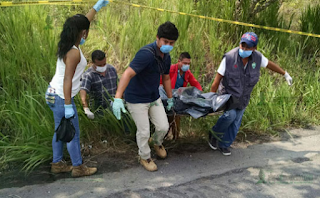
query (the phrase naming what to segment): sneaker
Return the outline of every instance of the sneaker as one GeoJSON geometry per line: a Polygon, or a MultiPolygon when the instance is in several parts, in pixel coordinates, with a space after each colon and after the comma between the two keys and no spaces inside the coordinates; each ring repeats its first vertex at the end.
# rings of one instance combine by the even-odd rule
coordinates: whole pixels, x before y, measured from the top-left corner
{"type": "Polygon", "coordinates": [[[72,170],[72,166],[68,166],[66,162],[62,160],[56,163],[51,163],[51,172],[54,173],[59,173],[70,172],[72,170]]]}
{"type": "Polygon", "coordinates": [[[219,147],[220,152],[224,155],[227,156],[231,155],[231,152],[229,148],[221,148],[219,147]]]}
{"type": "Polygon", "coordinates": [[[209,139],[208,143],[210,147],[214,150],[217,150],[218,146],[218,140],[216,138],[212,137],[211,138],[210,135],[209,134],[210,139],[209,137],[209,139]]]}
{"type": "Polygon", "coordinates": [[[154,148],[157,155],[158,156],[161,158],[163,158],[163,159],[167,157],[167,153],[163,145],[157,146],[159,145],[154,145],[154,148]]]}
{"type": "Polygon", "coordinates": [[[151,158],[147,159],[144,159],[140,158],[140,164],[144,166],[143,167],[147,170],[153,172],[151,171],[155,171],[157,170],[157,166],[151,158]]]}
{"type": "Polygon", "coordinates": [[[91,168],[86,166],[86,165],[83,164],[79,166],[73,166],[72,173],[72,177],[76,177],[87,176],[94,174],[95,172],[96,174],[97,168],[91,168]]]}

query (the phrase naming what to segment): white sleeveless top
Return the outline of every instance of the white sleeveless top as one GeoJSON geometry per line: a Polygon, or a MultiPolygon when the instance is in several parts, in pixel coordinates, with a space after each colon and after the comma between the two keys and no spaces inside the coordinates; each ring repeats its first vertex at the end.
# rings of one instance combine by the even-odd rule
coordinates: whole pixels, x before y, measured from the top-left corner
{"type": "MultiPolygon", "coordinates": [[[[55,74],[52,79],[50,83],[50,86],[54,88],[55,88],[56,92],[58,96],[64,99],[63,86],[64,77],[65,73],[65,68],[66,66],[63,60],[63,59],[58,58],[56,66],[56,70],[55,74]]],[[[87,61],[84,56],[80,48],[78,48],[75,46],[71,47],[80,51],[80,55],[81,57],[80,61],[77,66],[73,77],[72,80],[72,90],[71,97],[73,97],[79,92],[80,88],[80,79],[83,72],[87,64],[87,61]]]]}

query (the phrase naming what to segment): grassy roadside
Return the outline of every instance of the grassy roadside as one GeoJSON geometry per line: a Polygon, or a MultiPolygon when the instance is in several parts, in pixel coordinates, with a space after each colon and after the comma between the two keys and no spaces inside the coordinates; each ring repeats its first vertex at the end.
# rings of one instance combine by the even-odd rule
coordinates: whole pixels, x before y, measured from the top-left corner
{"type": "MultiPolygon", "coordinates": [[[[260,81],[254,90],[251,101],[243,118],[243,123],[240,131],[243,135],[250,131],[259,134],[275,134],[280,129],[288,127],[302,127],[312,124],[319,124],[320,108],[319,101],[320,95],[319,68],[320,64],[319,45],[319,40],[296,35],[242,27],[179,15],[154,11],[115,4],[111,4],[108,8],[100,12],[92,24],[88,39],[82,50],[90,63],[89,56],[94,49],[103,49],[106,53],[108,62],[116,67],[120,75],[128,65],[139,48],[146,44],[154,41],[157,26],[167,20],[171,20],[177,25],[180,32],[180,37],[171,55],[174,64],[181,51],[189,51],[193,57],[191,69],[204,87],[204,91],[208,92],[223,53],[237,46],[239,37],[244,31],[256,31],[260,38],[259,49],[266,57],[276,62],[290,73],[294,80],[293,86],[288,87],[283,77],[263,69],[260,81]]],[[[78,13],[85,13],[92,5],[82,6],[29,6],[23,7],[1,8],[0,17],[0,44],[2,48],[0,52],[0,103],[0,150],[2,154],[0,158],[0,164],[4,167],[11,162],[23,162],[24,170],[28,171],[51,158],[51,141],[53,130],[53,118],[52,113],[45,103],[44,96],[45,90],[55,71],[56,58],[55,54],[59,35],[63,23],[66,17],[78,13]]],[[[205,1],[192,2],[151,0],[153,1],[138,1],[138,3],[152,6],[227,19],[233,19],[234,1],[219,1],[214,4],[209,4],[205,1]]],[[[123,123],[117,121],[111,113],[107,112],[104,118],[92,121],[88,120],[82,112],[79,97],[76,98],[79,113],[82,138],[86,142],[98,142],[107,137],[120,141],[122,137],[123,123]]],[[[242,21],[283,28],[291,28],[290,21],[285,20],[279,11],[280,4],[274,4],[251,19],[246,16],[248,7],[245,3],[242,8],[243,12],[240,18],[242,21]]],[[[195,120],[191,118],[182,118],[182,134],[192,141],[192,137],[206,137],[206,132],[215,122],[217,118],[212,116],[195,120]]],[[[312,20],[312,14],[301,18],[301,26],[305,24],[316,28],[317,20],[312,20]]],[[[320,33],[320,29],[311,29],[315,33],[320,33]]],[[[295,28],[302,29],[299,24],[295,28]]]]}

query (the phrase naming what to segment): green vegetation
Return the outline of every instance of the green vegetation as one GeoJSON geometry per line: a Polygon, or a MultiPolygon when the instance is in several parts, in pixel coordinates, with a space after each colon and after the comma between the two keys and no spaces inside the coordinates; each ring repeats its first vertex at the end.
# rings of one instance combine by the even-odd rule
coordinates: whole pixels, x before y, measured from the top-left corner
{"type": "MultiPolygon", "coordinates": [[[[320,55],[319,51],[320,39],[239,26],[180,15],[139,8],[134,8],[126,5],[111,3],[107,8],[100,11],[91,26],[88,39],[82,50],[89,61],[91,52],[97,48],[106,51],[108,62],[116,67],[121,75],[139,48],[155,40],[157,27],[168,19],[176,24],[180,32],[180,37],[171,55],[174,64],[177,60],[177,56],[183,51],[189,51],[192,57],[192,64],[191,69],[204,87],[205,92],[209,91],[216,70],[224,53],[238,45],[241,34],[247,31],[255,31],[260,38],[259,49],[266,57],[276,62],[292,75],[294,84],[289,88],[281,75],[271,73],[267,70],[262,70],[260,81],[254,90],[251,101],[243,117],[243,123],[240,129],[242,133],[253,132],[258,134],[267,133],[275,134],[277,130],[291,126],[298,127],[313,124],[319,124],[320,114],[320,106],[319,102],[320,94],[320,55]]],[[[11,162],[23,162],[25,170],[29,170],[42,163],[51,159],[51,142],[54,126],[52,113],[45,103],[44,94],[49,83],[55,72],[56,52],[59,34],[66,18],[77,13],[85,13],[93,5],[71,6],[45,5],[47,6],[31,6],[0,8],[0,64],[0,154],[0,163],[4,168],[11,162]]],[[[199,0],[195,1],[153,0],[140,0],[135,3],[190,13],[232,20],[236,17],[240,21],[282,28],[291,28],[292,20],[279,14],[280,3],[276,2],[251,17],[250,11],[250,0],[243,0],[236,14],[235,0],[227,1],[217,1],[199,0]]],[[[100,141],[102,136],[122,136],[123,123],[117,121],[110,111],[106,111],[106,117],[92,121],[88,120],[82,111],[79,96],[77,101],[82,138],[89,141],[100,141]]],[[[182,121],[182,134],[186,136],[194,136],[199,137],[206,136],[206,132],[214,124],[217,117],[210,116],[196,120],[184,117],[182,121]]],[[[301,11],[300,24],[294,29],[320,34],[320,27],[316,20],[319,20],[320,6],[313,6],[301,11]]]]}

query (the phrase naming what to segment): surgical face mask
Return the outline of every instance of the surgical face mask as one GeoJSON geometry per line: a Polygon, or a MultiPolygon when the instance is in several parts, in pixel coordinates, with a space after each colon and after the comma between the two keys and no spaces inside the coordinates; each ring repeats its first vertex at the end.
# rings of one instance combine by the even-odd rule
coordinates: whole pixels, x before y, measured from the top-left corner
{"type": "Polygon", "coordinates": [[[254,51],[250,50],[247,50],[247,51],[240,49],[239,48],[239,53],[240,57],[245,58],[249,57],[252,53],[254,51]]]}
{"type": "Polygon", "coordinates": [[[169,45],[162,45],[160,49],[161,52],[164,53],[169,53],[173,48],[173,46],[169,45]]]}
{"type": "Polygon", "coordinates": [[[80,43],[80,45],[83,45],[85,43],[85,39],[83,38],[81,38],[80,43]]]}
{"type": "Polygon", "coordinates": [[[191,65],[182,65],[181,70],[184,72],[188,71],[190,66],[191,65]]]}
{"type": "Polygon", "coordinates": [[[101,73],[106,71],[107,65],[106,65],[102,67],[96,66],[96,71],[101,73]]]}

